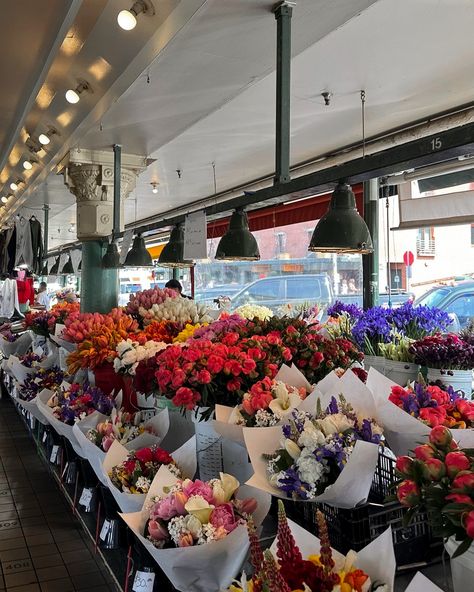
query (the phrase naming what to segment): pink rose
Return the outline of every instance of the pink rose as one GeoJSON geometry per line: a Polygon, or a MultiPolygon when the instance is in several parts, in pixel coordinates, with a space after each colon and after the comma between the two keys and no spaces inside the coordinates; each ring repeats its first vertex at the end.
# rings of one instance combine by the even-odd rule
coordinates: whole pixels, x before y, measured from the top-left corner
{"type": "Polygon", "coordinates": [[[148,528],[149,534],[152,539],[156,541],[164,541],[169,538],[169,534],[166,528],[157,521],[155,520],[150,520],[148,523],[148,528]]]}
{"type": "Polygon", "coordinates": [[[216,528],[223,527],[227,533],[231,532],[236,528],[238,524],[235,517],[233,507],[231,503],[226,503],[216,507],[212,512],[209,520],[210,524],[216,528]]]}
{"type": "Polygon", "coordinates": [[[188,500],[192,496],[200,496],[206,500],[210,504],[214,504],[213,490],[211,486],[207,483],[198,479],[194,481],[190,481],[183,489],[183,493],[187,496],[188,500]]]}

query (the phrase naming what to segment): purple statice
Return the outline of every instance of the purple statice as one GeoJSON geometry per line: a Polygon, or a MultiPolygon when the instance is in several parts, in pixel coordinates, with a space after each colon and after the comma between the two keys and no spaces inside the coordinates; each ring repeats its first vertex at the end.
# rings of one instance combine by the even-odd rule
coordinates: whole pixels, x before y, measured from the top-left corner
{"type": "Polygon", "coordinates": [[[9,323],[5,323],[0,326],[0,336],[7,341],[11,343],[15,342],[21,334],[17,333],[13,333],[11,329],[11,324],[9,323]]]}
{"type": "Polygon", "coordinates": [[[380,355],[378,343],[388,343],[391,338],[393,310],[378,306],[367,310],[363,315],[355,324],[352,330],[352,335],[357,345],[363,350],[366,355],[380,355]]]}
{"type": "Polygon", "coordinates": [[[32,352],[29,352],[19,358],[22,365],[28,368],[32,368],[37,362],[41,362],[42,360],[41,356],[38,355],[32,352]]]}
{"type": "Polygon", "coordinates": [[[213,341],[217,340],[227,333],[235,331],[240,327],[246,323],[246,320],[239,315],[235,314],[231,314],[215,321],[206,326],[201,327],[194,332],[193,339],[203,339],[213,341]]]}
{"type": "Polygon", "coordinates": [[[415,307],[412,302],[407,302],[392,311],[392,321],[396,331],[409,338],[416,340],[435,333],[446,332],[452,321],[452,320],[446,312],[438,308],[419,305],[415,307]]]}
{"type": "Polygon", "coordinates": [[[329,306],[326,312],[329,317],[337,318],[345,313],[348,316],[354,321],[355,321],[361,318],[363,314],[363,310],[358,306],[354,304],[346,304],[338,300],[336,300],[333,305],[329,306]]]}

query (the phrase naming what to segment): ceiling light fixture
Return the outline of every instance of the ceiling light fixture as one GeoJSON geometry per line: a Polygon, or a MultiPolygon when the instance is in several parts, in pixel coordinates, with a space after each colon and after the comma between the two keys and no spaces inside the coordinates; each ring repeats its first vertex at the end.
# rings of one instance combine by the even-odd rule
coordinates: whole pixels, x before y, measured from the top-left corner
{"type": "Polygon", "coordinates": [[[158,192],[158,182],[151,182],[152,189],[152,193],[157,194],[158,192]]]}
{"type": "Polygon", "coordinates": [[[169,242],[164,247],[159,257],[158,265],[164,267],[178,268],[189,267],[193,267],[195,263],[191,260],[184,260],[184,229],[182,224],[176,224],[171,232],[169,242]]]}
{"type": "Polygon", "coordinates": [[[34,159],[33,159],[26,159],[23,163],[23,168],[26,170],[30,170],[34,167],[32,166],[38,163],[38,161],[34,159]]]}
{"type": "Polygon", "coordinates": [[[10,185],[10,188],[14,191],[16,191],[22,183],[23,185],[24,183],[24,181],[20,179],[19,178],[16,182],[12,182],[10,185]]]}
{"type": "Polygon", "coordinates": [[[58,274],[59,270],[60,257],[58,256],[56,259],[54,264],[50,271],[50,275],[54,275],[53,276],[58,274]]]}
{"type": "Polygon", "coordinates": [[[1,202],[4,204],[6,204],[8,201],[8,197],[6,196],[2,196],[1,198],[1,202]]]}
{"type": "Polygon", "coordinates": [[[78,84],[75,89],[68,89],[65,94],[65,98],[69,103],[74,104],[78,103],[80,100],[80,96],[84,91],[92,93],[93,92],[88,82],[84,80],[78,80],[78,84]]]}
{"type": "Polygon", "coordinates": [[[116,242],[112,240],[107,246],[107,250],[105,254],[102,259],[102,267],[105,269],[117,269],[120,265],[120,256],[116,242]]]}
{"type": "Polygon", "coordinates": [[[127,31],[132,30],[136,27],[137,21],[136,17],[141,13],[151,16],[155,14],[154,6],[150,0],[136,0],[130,9],[131,10],[123,10],[118,13],[117,20],[118,24],[122,29],[127,31]]]}
{"type": "Polygon", "coordinates": [[[137,267],[153,267],[153,261],[151,256],[147,249],[146,250],[145,242],[140,232],[134,239],[132,248],[130,250],[127,255],[123,266],[126,267],[136,268],[137,267]]]}
{"type": "Polygon", "coordinates": [[[51,140],[51,136],[58,134],[57,130],[53,127],[49,127],[48,131],[39,135],[38,140],[42,145],[47,145],[49,144],[51,140]]]}
{"type": "Polygon", "coordinates": [[[70,275],[74,274],[74,269],[71,257],[71,255],[69,254],[67,262],[66,262],[61,271],[62,276],[63,275],[70,275]]]}
{"type": "Polygon", "coordinates": [[[221,238],[216,251],[215,259],[220,260],[260,260],[260,255],[258,245],[255,238],[249,229],[248,218],[246,213],[242,207],[234,211],[230,220],[228,229],[225,234],[221,238]]]}
{"type": "Polygon", "coordinates": [[[372,241],[369,230],[364,220],[357,211],[355,197],[349,184],[340,181],[333,192],[328,210],[324,216],[320,219],[314,230],[308,249],[310,251],[336,253],[356,253],[367,254],[373,251],[372,241]]]}

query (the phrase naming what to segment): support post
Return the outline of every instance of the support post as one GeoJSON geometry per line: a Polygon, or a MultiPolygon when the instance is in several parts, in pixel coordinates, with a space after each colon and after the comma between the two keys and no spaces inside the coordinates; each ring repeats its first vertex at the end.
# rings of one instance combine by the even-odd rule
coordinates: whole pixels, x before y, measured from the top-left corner
{"type": "Polygon", "coordinates": [[[47,259],[48,251],[48,245],[49,223],[49,212],[50,208],[48,204],[44,204],[43,208],[44,214],[44,220],[43,229],[44,233],[43,238],[43,255],[42,260],[40,263],[40,271],[44,268],[44,263],[47,259]]]}
{"type": "Polygon", "coordinates": [[[379,269],[378,246],[378,228],[379,204],[378,179],[372,179],[363,183],[364,208],[364,218],[371,234],[373,246],[373,252],[362,257],[363,265],[363,307],[365,310],[378,304],[379,294],[379,269]]]}
{"type": "Polygon", "coordinates": [[[121,151],[121,145],[113,144],[114,160],[113,203],[113,223],[112,236],[111,240],[114,241],[117,235],[120,231],[121,223],[121,151]]]}
{"type": "Polygon", "coordinates": [[[117,306],[118,298],[118,269],[104,269],[102,265],[102,259],[106,250],[106,242],[98,240],[96,241],[84,241],[82,247],[82,271],[81,294],[81,312],[95,312],[108,313],[113,308],[117,306]]]}
{"type": "Polygon", "coordinates": [[[274,184],[286,183],[290,181],[290,103],[291,77],[291,32],[292,2],[282,1],[275,5],[273,9],[277,23],[277,52],[276,75],[276,137],[275,160],[275,173],[274,184]]]}
{"type": "Polygon", "coordinates": [[[179,269],[177,267],[173,267],[172,270],[172,278],[178,280],[179,280],[179,269]]]}

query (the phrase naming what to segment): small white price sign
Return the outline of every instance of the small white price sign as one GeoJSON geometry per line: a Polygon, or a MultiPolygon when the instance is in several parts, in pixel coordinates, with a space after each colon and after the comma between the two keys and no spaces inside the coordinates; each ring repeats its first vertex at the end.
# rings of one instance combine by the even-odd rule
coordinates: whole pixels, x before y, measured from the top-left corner
{"type": "Polygon", "coordinates": [[[152,592],[153,590],[155,578],[155,573],[149,572],[137,571],[134,580],[132,588],[132,592],[152,592]]]}
{"type": "Polygon", "coordinates": [[[51,463],[55,463],[56,462],[59,450],[59,446],[58,445],[54,445],[52,449],[50,457],[50,461],[51,463]]]}
{"type": "Polygon", "coordinates": [[[105,540],[110,528],[110,524],[109,520],[106,519],[103,524],[100,532],[99,537],[102,541],[106,541],[105,540]]]}
{"type": "Polygon", "coordinates": [[[44,431],[43,433],[42,442],[45,443],[47,439],[47,431],[44,431]]]}
{"type": "Polygon", "coordinates": [[[84,488],[81,495],[78,503],[86,508],[86,509],[89,508],[92,499],[93,493],[92,495],[92,490],[88,488],[84,488]]]}
{"type": "Polygon", "coordinates": [[[152,418],[156,415],[156,410],[154,409],[145,409],[141,411],[141,415],[142,421],[146,421],[152,418]]]}

